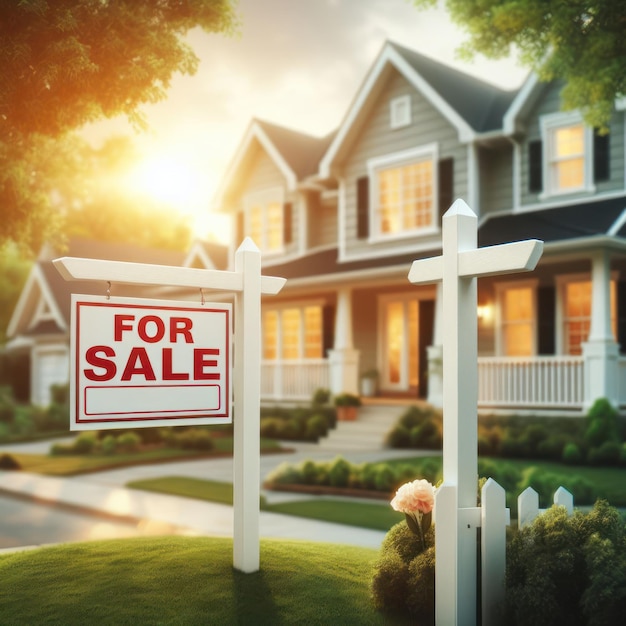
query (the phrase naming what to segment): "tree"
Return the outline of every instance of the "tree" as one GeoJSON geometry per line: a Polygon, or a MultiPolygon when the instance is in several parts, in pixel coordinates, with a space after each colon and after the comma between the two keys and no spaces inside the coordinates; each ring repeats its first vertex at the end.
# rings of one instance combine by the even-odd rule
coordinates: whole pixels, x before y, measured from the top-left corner
{"type": "Polygon", "coordinates": [[[0,0],[0,204],[3,218],[0,222],[0,243],[13,238],[32,247],[55,230],[53,193],[68,143],[66,135],[93,121],[123,114],[138,128],[146,127],[140,106],[164,99],[172,77],[177,72],[193,75],[200,61],[183,39],[190,28],[199,27],[208,32],[230,32],[236,25],[235,0],[54,0],[0,0]]]}
{"type": "MultiPolygon", "coordinates": [[[[562,104],[564,109],[580,109],[588,125],[606,129],[612,113],[615,99],[626,95],[626,15],[622,0],[442,0],[452,19],[468,32],[469,38],[460,48],[461,55],[470,59],[476,54],[482,54],[490,58],[501,58],[509,56],[513,47],[517,49],[520,61],[535,71],[543,82],[561,78],[565,83],[562,93],[562,104]]],[[[422,8],[438,4],[441,0],[413,0],[414,4],[422,8]]]]}

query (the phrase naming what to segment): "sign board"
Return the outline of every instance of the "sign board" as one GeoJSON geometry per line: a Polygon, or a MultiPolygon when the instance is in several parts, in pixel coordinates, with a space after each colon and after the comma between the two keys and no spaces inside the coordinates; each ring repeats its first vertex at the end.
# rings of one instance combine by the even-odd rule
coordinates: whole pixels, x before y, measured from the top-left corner
{"type": "Polygon", "coordinates": [[[183,425],[219,424],[232,423],[232,401],[231,384],[232,306],[227,303],[201,303],[82,295],[72,294],[71,319],[70,430],[90,430],[183,425]]]}

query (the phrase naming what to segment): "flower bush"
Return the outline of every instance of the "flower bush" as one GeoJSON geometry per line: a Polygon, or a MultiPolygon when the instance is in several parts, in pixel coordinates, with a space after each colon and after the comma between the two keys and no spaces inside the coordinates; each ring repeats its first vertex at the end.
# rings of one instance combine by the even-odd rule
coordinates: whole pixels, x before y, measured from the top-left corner
{"type": "Polygon", "coordinates": [[[381,546],[380,556],[374,567],[371,588],[375,606],[381,610],[406,614],[416,618],[421,623],[432,623],[434,616],[435,546],[434,528],[431,523],[434,504],[434,489],[431,483],[423,479],[418,479],[401,485],[391,502],[392,509],[405,513],[405,521],[396,524],[387,534],[381,546]]]}

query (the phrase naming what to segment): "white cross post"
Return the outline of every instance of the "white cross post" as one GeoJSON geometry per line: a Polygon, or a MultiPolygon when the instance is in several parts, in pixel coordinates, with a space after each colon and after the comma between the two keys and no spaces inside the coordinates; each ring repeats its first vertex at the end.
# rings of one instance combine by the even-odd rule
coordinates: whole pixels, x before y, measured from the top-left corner
{"type": "Polygon", "coordinates": [[[259,571],[260,422],[261,314],[261,294],[277,294],[287,282],[285,278],[261,276],[260,249],[247,237],[235,253],[235,272],[67,257],[52,261],[65,280],[98,280],[137,285],[166,285],[180,287],[235,292],[235,309],[234,409],[237,413],[234,423],[234,470],[233,474],[234,508],[233,567],[245,573],[259,571]]]}
{"type": "Polygon", "coordinates": [[[437,492],[435,505],[436,567],[436,623],[441,626],[476,624],[476,530],[480,525],[480,510],[477,506],[477,411],[478,389],[477,354],[477,277],[534,270],[543,250],[543,241],[531,240],[477,249],[477,217],[463,200],[458,199],[445,214],[442,221],[442,256],[413,261],[408,277],[410,282],[417,285],[442,281],[443,305],[443,483],[437,492]]]}

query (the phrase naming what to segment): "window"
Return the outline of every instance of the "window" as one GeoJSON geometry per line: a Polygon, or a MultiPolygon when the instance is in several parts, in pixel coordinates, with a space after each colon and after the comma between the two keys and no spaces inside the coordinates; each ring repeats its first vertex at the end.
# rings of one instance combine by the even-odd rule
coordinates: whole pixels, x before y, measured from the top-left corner
{"type": "Polygon", "coordinates": [[[263,359],[270,360],[320,359],[323,355],[323,338],[322,307],[318,305],[308,305],[300,307],[290,307],[266,310],[263,314],[263,359]]]}
{"type": "Polygon", "coordinates": [[[535,351],[535,286],[526,283],[518,285],[499,286],[499,304],[501,323],[501,344],[500,353],[506,356],[532,356],[535,351]]]}
{"type": "MultiPolygon", "coordinates": [[[[588,340],[591,323],[591,313],[592,285],[591,281],[582,279],[574,279],[563,282],[563,350],[565,354],[576,355],[582,355],[582,344],[588,340]]],[[[616,281],[612,279],[610,296],[611,322],[613,334],[616,337],[616,281]]]]}
{"type": "Polygon", "coordinates": [[[411,99],[410,95],[405,95],[391,100],[390,105],[390,125],[391,129],[395,129],[404,127],[410,125],[411,121],[411,99]]]}
{"type": "Polygon", "coordinates": [[[283,221],[284,217],[282,192],[281,188],[254,194],[247,197],[244,202],[245,206],[245,232],[263,252],[279,252],[283,249],[284,241],[284,226],[283,221]]]}
{"type": "Polygon", "coordinates": [[[437,163],[435,147],[431,146],[391,157],[373,160],[368,163],[373,189],[371,194],[373,201],[371,209],[373,212],[374,236],[385,237],[428,232],[437,230],[436,218],[437,210],[437,163]]]}
{"type": "Polygon", "coordinates": [[[579,113],[564,113],[545,116],[541,120],[543,155],[543,176],[540,174],[541,160],[537,142],[532,142],[529,146],[529,170],[530,174],[529,183],[531,191],[538,191],[537,187],[543,177],[543,191],[544,196],[594,190],[593,183],[594,174],[593,151],[594,135],[591,128],[584,125],[579,113]]]}

